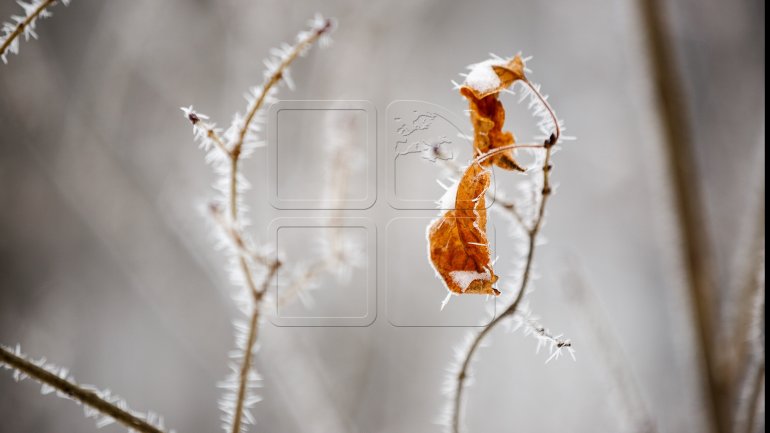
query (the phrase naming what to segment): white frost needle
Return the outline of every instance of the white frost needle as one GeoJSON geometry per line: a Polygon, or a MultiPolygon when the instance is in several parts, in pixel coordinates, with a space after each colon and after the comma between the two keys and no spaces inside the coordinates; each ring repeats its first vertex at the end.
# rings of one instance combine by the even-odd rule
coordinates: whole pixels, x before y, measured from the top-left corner
{"type": "Polygon", "coordinates": [[[144,433],[162,433],[165,429],[163,419],[153,412],[142,413],[129,408],[125,400],[107,390],[102,390],[90,385],[78,384],[70,374],[68,369],[49,363],[45,358],[31,359],[22,352],[19,345],[13,348],[0,345],[0,367],[12,370],[14,379],[18,382],[27,378],[31,378],[41,383],[41,394],[54,394],[59,397],[74,402],[83,406],[85,418],[94,418],[99,428],[118,422],[129,428],[129,430],[144,433]]]}
{"type": "Polygon", "coordinates": [[[276,101],[278,85],[283,82],[290,88],[294,86],[289,73],[289,66],[297,58],[305,55],[314,42],[326,47],[329,43],[329,36],[335,25],[333,20],[317,15],[309,23],[309,28],[299,33],[294,44],[284,44],[270,51],[270,55],[264,62],[265,68],[262,85],[249,89],[245,96],[247,103],[245,114],[236,113],[229,127],[224,131],[208,121],[209,117],[195,111],[192,106],[180,108],[192,125],[194,136],[206,154],[206,159],[219,177],[213,188],[219,193],[208,208],[218,227],[217,233],[228,257],[231,280],[238,289],[234,296],[235,301],[248,318],[247,324],[236,325],[236,349],[232,354],[231,372],[220,386],[226,391],[219,403],[222,413],[222,427],[228,433],[243,433],[247,426],[256,423],[251,409],[261,398],[254,393],[259,386],[260,378],[253,368],[253,358],[257,348],[257,340],[262,307],[268,291],[282,265],[281,261],[259,251],[271,251],[269,247],[255,247],[245,231],[249,226],[242,194],[251,186],[240,172],[240,162],[254,153],[255,149],[263,144],[260,138],[265,107],[276,101]]]}
{"type": "MultiPolygon", "coordinates": [[[[20,46],[20,38],[24,37],[25,41],[31,38],[37,39],[36,26],[38,19],[45,18],[53,16],[48,9],[60,1],[58,0],[34,0],[28,3],[23,1],[16,2],[24,9],[24,15],[12,15],[9,21],[3,22],[0,28],[0,58],[4,63],[8,63],[7,54],[18,54],[20,46]]],[[[60,0],[66,7],[70,2],[70,0],[60,0]]]]}
{"type": "MultiPolygon", "coordinates": [[[[566,351],[574,360],[575,354],[571,341],[550,333],[547,329],[537,323],[523,301],[530,289],[531,282],[537,278],[534,267],[535,249],[541,244],[540,233],[545,221],[547,203],[555,190],[551,180],[552,157],[561,139],[563,123],[557,118],[547,99],[540,91],[540,86],[531,82],[522,74],[512,82],[521,86],[520,94],[521,102],[526,101],[544,138],[542,144],[516,143],[493,148],[490,143],[486,142],[488,149],[475,157],[474,163],[480,163],[502,152],[511,152],[520,148],[533,151],[534,163],[523,171],[528,175],[519,185],[524,200],[508,201],[501,197],[492,202],[512,218],[511,234],[521,245],[520,258],[513,263],[517,276],[514,300],[479,331],[461,346],[456,369],[452,369],[453,391],[446,426],[452,433],[462,432],[462,420],[463,406],[466,400],[465,391],[472,376],[472,366],[489,333],[498,325],[512,318],[516,329],[523,328],[525,334],[537,338],[536,352],[547,347],[550,353],[547,362],[557,359],[566,351]]],[[[498,75],[496,68],[509,62],[493,54],[492,59],[469,66],[470,73],[465,76],[465,85],[459,86],[463,91],[499,93],[502,82],[504,75],[498,75]]],[[[484,119],[483,114],[478,113],[473,99],[469,99],[474,115],[484,119]]],[[[490,138],[486,133],[477,134],[477,136],[490,138]]],[[[495,196],[486,190],[487,195],[495,196]]],[[[474,140],[474,149],[478,150],[474,140]]]]}

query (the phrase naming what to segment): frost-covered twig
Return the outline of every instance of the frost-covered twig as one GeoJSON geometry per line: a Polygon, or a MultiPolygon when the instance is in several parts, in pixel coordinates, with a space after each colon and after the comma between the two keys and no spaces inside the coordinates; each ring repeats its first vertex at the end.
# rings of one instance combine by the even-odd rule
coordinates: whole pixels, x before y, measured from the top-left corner
{"type": "Polygon", "coordinates": [[[549,353],[546,363],[559,358],[565,350],[574,361],[575,359],[575,352],[570,339],[564,338],[562,334],[555,335],[540,323],[538,318],[531,310],[526,302],[520,306],[513,317],[513,321],[514,325],[511,331],[516,331],[521,330],[525,336],[532,336],[537,340],[536,353],[539,353],[543,348],[547,348],[549,353]]]}
{"type": "Polygon", "coordinates": [[[195,136],[207,153],[207,159],[214,167],[220,179],[215,188],[223,195],[209,206],[213,216],[225,238],[233,269],[233,280],[241,285],[246,293],[246,298],[239,297],[241,308],[250,316],[246,327],[236,326],[238,347],[234,356],[240,364],[231,366],[233,372],[223,384],[230,394],[226,394],[220,402],[220,406],[224,413],[224,430],[234,433],[245,431],[245,424],[254,422],[248,408],[259,399],[249,392],[258,378],[252,367],[263,302],[270,286],[281,266],[281,262],[266,255],[257,253],[244,231],[248,224],[241,196],[249,184],[239,173],[239,162],[250,155],[257,144],[258,121],[265,104],[273,101],[278,84],[283,81],[292,88],[288,67],[295,59],[305,54],[315,42],[324,40],[333,29],[335,23],[318,15],[310,23],[310,29],[299,34],[294,46],[286,44],[271,51],[271,56],[265,61],[266,69],[262,86],[252,88],[246,96],[248,103],[245,116],[236,114],[229,128],[225,132],[218,129],[215,124],[207,122],[208,117],[197,112],[191,107],[181,108],[192,124],[195,136]],[[260,284],[255,276],[257,270],[262,271],[260,284]]]}
{"type": "MultiPolygon", "coordinates": [[[[235,406],[235,410],[231,432],[241,432],[241,424],[244,411],[244,406],[247,405],[247,391],[252,372],[252,360],[257,339],[259,326],[260,306],[257,300],[252,310],[249,326],[249,331],[247,343],[244,352],[243,362],[239,372],[239,384],[235,406]]],[[[264,279],[259,293],[264,294],[280,266],[280,261],[275,261],[270,267],[264,279]]]]}
{"type": "MultiPolygon", "coordinates": [[[[463,356],[456,378],[453,403],[451,409],[451,425],[453,433],[461,433],[461,418],[463,401],[463,394],[473,358],[480,345],[487,335],[501,323],[516,313],[527,291],[528,284],[531,278],[538,236],[544,223],[546,207],[552,192],[550,173],[552,168],[551,159],[554,147],[559,141],[561,137],[561,125],[553,110],[535,85],[526,79],[525,84],[542,108],[538,113],[545,113],[550,119],[548,126],[552,126],[552,133],[544,142],[542,146],[545,152],[541,169],[541,188],[539,192],[540,199],[534,223],[527,229],[527,251],[517,296],[511,304],[473,337],[463,356]]],[[[484,154],[477,158],[477,160],[487,158],[484,154]]],[[[541,122],[541,126],[546,125],[541,122]]]]}
{"type": "Polygon", "coordinates": [[[42,393],[47,394],[55,391],[59,397],[70,399],[84,406],[85,415],[89,418],[97,418],[97,427],[104,427],[116,421],[127,427],[132,431],[147,433],[160,433],[164,432],[163,419],[151,412],[144,414],[129,409],[125,401],[107,391],[99,390],[93,386],[77,384],[66,369],[47,363],[45,359],[31,360],[21,353],[20,347],[16,345],[16,350],[0,345],[0,366],[14,370],[14,377],[17,381],[30,377],[42,384],[42,393]]]}
{"type": "MultiPolygon", "coordinates": [[[[2,23],[2,42],[0,42],[0,59],[7,64],[7,57],[8,53],[18,54],[20,43],[20,39],[23,35],[26,41],[31,37],[35,39],[38,37],[35,31],[36,22],[40,18],[46,18],[52,16],[48,8],[56,4],[59,0],[34,0],[29,3],[18,1],[18,3],[24,10],[25,16],[15,15],[10,18],[14,21],[2,23]]],[[[65,6],[69,4],[70,0],[61,0],[65,6]]]]}
{"type": "Polygon", "coordinates": [[[277,259],[271,259],[267,253],[255,250],[247,236],[237,227],[235,227],[227,217],[219,204],[215,202],[209,203],[209,211],[212,218],[224,235],[231,241],[234,248],[238,250],[239,254],[249,259],[253,265],[262,265],[268,268],[276,264],[277,259]]]}
{"type": "Polygon", "coordinates": [[[259,400],[258,396],[248,395],[248,390],[254,388],[259,379],[252,367],[258,333],[262,299],[266,293],[269,286],[282,264],[279,259],[271,259],[266,255],[254,251],[244,234],[237,228],[228,223],[227,219],[217,204],[210,204],[210,211],[215,222],[219,224],[221,229],[230,239],[240,254],[239,260],[252,259],[252,265],[262,265],[268,269],[259,288],[255,287],[253,282],[254,278],[250,272],[251,268],[247,263],[248,274],[244,274],[244,278],[248,279],[247,286],[251,289],[252,303],[249,323],[247,327],[235,326],[238,331],[247,333],[245,339],[238,335],[238,349],[235,353],[235,358],[241,358],[241,366],[232,366],[233,373],[221,386],[232,393],[225,396],[220,402],[220,406],[226,415],[224,419],[226,426],[232,426],[232,431],[241,431],[242,416],[246,416],[247,420],[251,421],[252,417],[246,410],[259,400]]]}
{"type": "Polygon", "coordinates": [[[283,79],[291,89],[293,85],[288,70],[289,65],[299,56],[304,54],[315,42],[332,31],[334,24],[333,20],[327,19],[318,16],[311,23],[311,29],[300,33],[297,38],[297,43],[293,47],[285,45],[273,52],[276,57],[266,60],[265,79],[263,85],[252,90],[252,94],[257,96],[252,100],[243,121],[234,121],[235,125],[240,124],[235,142],[230,151],[233,167],[231,173],[231,187],[230,191],[231,199],[231,218],[236,219],[237,215],[237,183],[238,162],[248,135],[252,132],[258,132],[252,126],[259,111],[263,106],[266,100],[272,96],[274,87],[283,79]]]}

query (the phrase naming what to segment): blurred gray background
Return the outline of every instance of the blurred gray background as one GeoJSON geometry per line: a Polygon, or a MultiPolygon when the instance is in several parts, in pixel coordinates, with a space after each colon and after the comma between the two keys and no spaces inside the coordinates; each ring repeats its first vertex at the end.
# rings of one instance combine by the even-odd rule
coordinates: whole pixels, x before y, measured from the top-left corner
{"type": "MultiPolygon", "coordinates": [[[[545,365],[531,338],[496,331],[476,364],[476,382],[470,390],[467,421],[472,431],[569,432],[630,431],[612,393],[617,392],[585,314],[569,298],[567,272],[576,267],[598,298],[611,333],[620,341],[626,370],[635,378],[644,402],[662,432],[702,432],[704,413],[673,203],[639,4],[634,1],[403,1],[388,3],[341,1],[116,1],[76,0],[68,7],[56,6],[53,18],[38,23],[39,40],[27,43],[0,70],[0,340],[70,368],[77,380],[113,390],[138,409],[159,411],[178,432],[210,432],[219,430],[216,383],[226,375],[227,353],[233,343],[231,321],[239,315],[233,305],[221,254],[213,249],[209,226],[199,208],[211,194],[212,176],[178,107],[192,104],[224,125],[244,104],[241,93],[261,80],[262,61],[270,48],[291,39],[316,11],[339,19],[332,48],[313,51],[292,68],[296,91],[280,90],[285,99],[352,99],[372,101],[381,114],[393,99],[427,100],[461,114],[467,105],[450,86],[467,64],[486,59],[488,53],[534,55],[529,65],[577,142],[568,142],[556,157],[558,188],[545,232],[549,242],[538,254],[540,275],[530,303],[547,327],[574,340],[578,362],[564,359],[545,365]]],[[[368,328],[316,328],[264,326],[256,368],[265,377],[254,431],[322,433],[426,433],[442,431],[435,423],[445,406],[441,388],[455,347],[469,329],[458,327],[396,327],[387,319],[384,276],[378,275],[378,319],[368,328]]],[[[697,166],[713,245],[718,286],[723,294],[745,282],[756,237],[764,183],[765,96],[764,2],[760,1],[675,0],[664,5],[695,131],[697,166]]],[[[0,374],[1,432],[88,432],[96,428],[69,402],[40,394],[31,381],[16,385],[7,372],[0,374]]],[[[248,194],[255,237],[265,240],[267,224],[279,213],[269,205],[263,173],[267,154],[263,148],[243,167],[255,186],[248,194]]],[[[404,234],[400,258],[415,267],[415,290],[439,284],[426,269],[424,238],[404,234]]],[[[377,221],[379,240],[384,239],[386,222],[397,216],[431,217],[435,212],[398,213],[387,206],[385,176],[380,172],[377,204],[363,214],[377,221]]],[[[406,321],[435,317],[443,294],[440,289],[428,312],[406,311],[406,321]]],[[[530,124],[523,111],[511,110],[510,127],[530,124]]],[[[20,10],[13,1],[0,2],[2,19],[20,10]]],[[[384,265],[385,243],[381,243],[378,265],[384,265]]],[[[497,230],[497,244],[505,243],[505,230],[497,230]]],[[[400,291],[401,305],[411,305],[400,291]]],[[[323,300],[323,286],[314,295],[323,300]]]]}

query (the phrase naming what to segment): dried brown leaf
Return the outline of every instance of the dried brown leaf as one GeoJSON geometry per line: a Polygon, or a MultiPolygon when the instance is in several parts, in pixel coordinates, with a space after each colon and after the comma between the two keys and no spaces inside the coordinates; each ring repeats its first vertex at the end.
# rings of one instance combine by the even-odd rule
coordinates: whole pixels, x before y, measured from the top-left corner
{"type": "Polygon", "coordinates": [[[455,201],[455,208],[447,211],[439,218],[432,222],[428,229],[429,250],[432,264],[450,291],[459,294],[501,294],[493,286],[498,278],[493,272],[488,241],[486,234],[486,218],[485,193],[490,184],[491,172],[477,163],[473,163],[466,170],[458,185],[455,201]]]}
{"type": "MultiPolygon", "coordinates": [[[[505,120],[505,110],[498,98],[499,92],[511,86],[516,80],[525,80],[523,59],[517,55],[507,63],[501,64],[481,64],[476,67],[485,68],[491,68],[497,76],[499,83],[491,88],[481,90],[467,84],[460,87],[460,93],[468,99],[474,131],[474,150],[477,156],[515,143],[515,138],[511,132],[502,130],[505,120]]],[[[497,153],[482,161],[483,165],[487,166],[493,164],[506,170],[525,171],[514,158],[512,148],[497,153]]]]}

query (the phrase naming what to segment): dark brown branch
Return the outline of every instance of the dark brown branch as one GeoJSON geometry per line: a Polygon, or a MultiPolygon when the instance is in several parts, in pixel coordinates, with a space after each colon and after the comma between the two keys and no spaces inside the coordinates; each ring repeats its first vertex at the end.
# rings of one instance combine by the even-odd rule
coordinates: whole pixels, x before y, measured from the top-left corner
{"type": "Polygon", "coordinates": [[[664,145],[668,153],[669,171],[683,247],[683,256],[689,292],[692,303],[697,341],[694,347],[704,368],[705,391],[712,432],[727,433],[729,429],[729,412],[726,402],[728,394],[715,350],[714,339],[717,319],[711,249],[704,220],[704,208],[702,201],[692,135],[681,77],[677,69],[672,40],[669,36],[664,19],[663,3],[658,0],[641,0],[641,14],[646,31],[658,111],[663,129],[664,145]]]}

